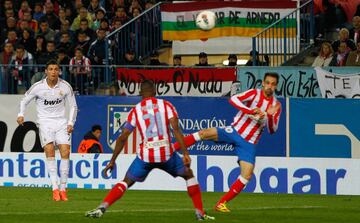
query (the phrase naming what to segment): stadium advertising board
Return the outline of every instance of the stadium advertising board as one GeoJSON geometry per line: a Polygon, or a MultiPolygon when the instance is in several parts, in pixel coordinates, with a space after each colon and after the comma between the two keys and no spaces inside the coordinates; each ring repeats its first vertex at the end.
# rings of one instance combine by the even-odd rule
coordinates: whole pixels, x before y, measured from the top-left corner
{"type": "MultiPolygon", "coordinates": [[[[327,159],[258,157],[255,172],[252,179],[244,190],[248,192],[273,193],[315,194],[348,195],[360,195],[359,159],[327,159]]],[[[135,155],[120,155],[117,162],[117,166],[108,178],[104,177],[102,170],[111,158],[111,154],[88,154],[84,155],[72,154],[68,184],[68,188],[82,188],[109,189],[121,179],[123,178],[135,155]]],[[[44,154],[38,153],[3,153],[0,159],[0,186],[45,187],[50,187],[47,171],[45,167],[44,154]]],[[[203,191],[216,191],[220,192],[227,191],[240,172],[236,162],[236,157],[230,156],[191,156],[194,173],[197,177],[203,191]]],[[[187,190],[182,178],[173,178],[165,172],[155,169],[143,183],[136,184],[131,189],[160,190],[187,190]]]]}
{"type": "MultiPolygon", "coordinates": [[[[321,98],[323,94],[321,94],[317,77],[315,69],[310,67],[245,67],[247,68],[240,67],[237,71],[237,75],[238,79],[242,84],[242,91],[249,89],[261,87],[262,80],[265,73],[270,71],[277,72],[280,76],[278,88],[275,95],[286,97],[314,98],[321,98]]],[[[331,72],[336,72],[340,76],[346,76],[349,74],[357,73],[359,71],[355,68],[348,67],[345,69],[341,69],[333,67],[330,67],[325,69],[331,72]]]]}
{"type": "Polygon", "coordinates": [[[321,93],[323,98],[360,98],[360,73],[354,74],[350,74],[345,76],[334,73],[329,72],[318,67],[319,68],[315,68],[320,88],[321,93]]]}
{"type": "Polygon", "coordinates": [[[156,69],[139,69],[117,68],[117,76],[119,88],[125,95],[134,96],[139,95],[139,89],[141,81],[145,79],[153,80],[156,85],[156,93],[160,96],[221,96],[229,94],[232,82],[236,80],[236,68],[178,68],[156,69]]]}
{"type": "Polygon", "coordinates": [[[292,99],[290,102],[290,130],[290,156],[295,157],[327,157],[350,158],[360,158],[360,127],[359,123],[360,105],[360,100],[342,99],[292,99]]]}
{"type": "MultiPolygon", "coordinates": [[[[77,148],[85,133],[90,130],[92,125],[99,124],[103,127],[101,142],[106,153],[111,153],[115,145],[115,140],[121,133],[121,127],[126,120],[128,114],[133,106],[140,101],[140,97],[88,97],[78,97],[77,102],[80,109],[73,134],[72,143],[72,151],[76,152],[77,148]],[[97,119],[91,118],[86,114],[91,114],[97,119]]],[[[230,125],[237,110],[228,103],[228,98],[196,97],[165,97],[163,98],[171,102],[176,108],[179,115],[179,123],[185,134],[189,134],[205,128],[216,127],[222,127],[230,125]]],[[[257,155],[268,156],[285,156],[285,138],[286,126],[285,122],[286,112],[285,100],[281,99],[283,110],[283,114],[280,120],[278,131],[272,136],[265,130],[257,149],[257,155]]],[[[232,155],[234,151],[232,146],[227,144],[219,145],[208,142],[199,142],[189,148],[191,154],[210,155],[232,155]]],[[[136,152],[136,147],[140,139],[140,133],[134,132],[130,137],[123,151],[125,153],[131,154],[136,152]]]]}

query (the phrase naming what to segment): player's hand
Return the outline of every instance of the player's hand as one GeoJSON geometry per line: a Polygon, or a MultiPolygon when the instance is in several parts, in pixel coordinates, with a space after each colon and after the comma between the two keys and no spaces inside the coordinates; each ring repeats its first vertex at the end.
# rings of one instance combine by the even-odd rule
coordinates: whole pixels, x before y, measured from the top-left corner
{"type": "Polygon", "coordinates": [[[254,108],[253,111],[254,118],[257,120],[260,120],[264,118],[265,116],[265,112],[261,111],[261,109],[259,108],[254,108]]]}
{"type": "Polygon", "coordinates": [[[72,125],[68,125],[67,127],[67,131],[70,135],[73,131],[73,126],[72,125]]]}
{"type": "Polygon", "coordinates": [[[281,107],[281,105],[278,101],[275,106],[272,106],[268,108],[267,113],[267,114],[272,115],[274,115],[277,111],[278,113],[278,111],[281,107]]]}
{"type": "Polygon", "coordinates": [[[19,116],[17,119],[17,123],[20,125],[23,125],[24,121],[24,117],[23,116],[19,116]]]}
{"type": "Polygon", "coordinates": [[[115,164],[113,162],[109,162],[103,171],[105,177],[108,177],[108,173],[110,170],[110,174],[111,173],[113,169],[115,164]]]}
{"type": "Polygon", "coordinates": [[[188,153],[184,154],[183,155],[183,161],[184,165],[189,167],[191,162],[191,159],[188,153]]]}

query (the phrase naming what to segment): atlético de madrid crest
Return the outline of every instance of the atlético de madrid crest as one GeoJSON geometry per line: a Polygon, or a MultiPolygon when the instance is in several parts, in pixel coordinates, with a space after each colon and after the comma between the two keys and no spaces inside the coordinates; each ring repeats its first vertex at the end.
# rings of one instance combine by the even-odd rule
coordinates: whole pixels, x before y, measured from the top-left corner
{"type": "Polygon", "coordinates": [[[115,143],[116,139],[120,136],[121,132],[121,130],[127,119],[128,115],[130,111],[134,105],[108,105],[108,117],[107,126],[108,124],[107,131],[107,142],[109,146],[113,149],[115,148],[115,143]]]}

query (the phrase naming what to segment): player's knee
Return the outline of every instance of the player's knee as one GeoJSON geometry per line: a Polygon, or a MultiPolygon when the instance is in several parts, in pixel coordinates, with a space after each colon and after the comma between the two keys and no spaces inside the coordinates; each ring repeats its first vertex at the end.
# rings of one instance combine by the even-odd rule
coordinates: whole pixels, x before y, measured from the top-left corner
{"type": "Polygon", "coordinates": [[[188,168],[186,167],[183,174],[183,178],[186,179],[186,180],[191,178],[195,176],[194,175],[193,172],[191,168],[188,168]]]}

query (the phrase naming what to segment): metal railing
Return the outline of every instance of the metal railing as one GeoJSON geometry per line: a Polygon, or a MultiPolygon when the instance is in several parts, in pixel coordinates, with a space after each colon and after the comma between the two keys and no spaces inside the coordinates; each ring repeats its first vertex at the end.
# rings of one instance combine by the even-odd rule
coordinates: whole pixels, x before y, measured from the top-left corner
{"type": "Polygon", "coordinates": [[[161,19],[161,12],[160,7],[161,1],[155,5],[142,13],[137,17],[132,19],[124,25],[118,29],[109,34],[107,38],[112,40],[113,46],[114,64],[122,64],[124,55],[127,50],[133,50],[138,58],[142,58],[147,56],[154,50],[158,49],[162,44],[161,19]]]}
{"type": "Polygon", "coordinates": [[[253,66],[266,65],[277,66],[281,65],[314,43],[314,12],[313,14],[314,4],[313,0],[309,0],[304,3],[298,8],[281,19],[280,19],[259,33],[252,37],[252,56],[253,66]],[[271,61],[260,60],[260,55],[269,57],[271,61]]]}

